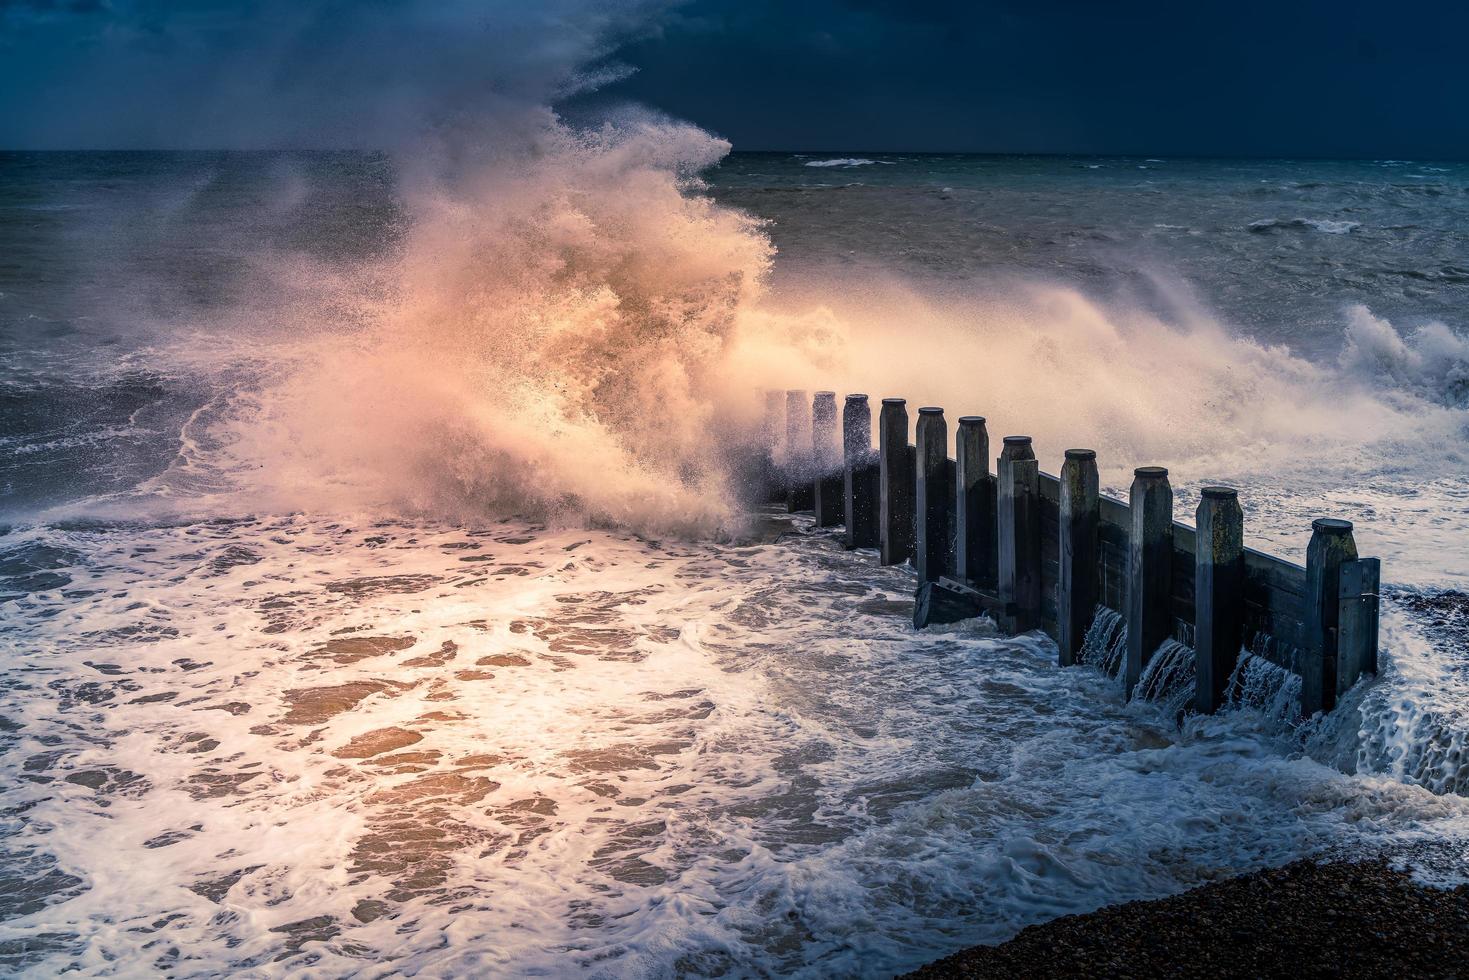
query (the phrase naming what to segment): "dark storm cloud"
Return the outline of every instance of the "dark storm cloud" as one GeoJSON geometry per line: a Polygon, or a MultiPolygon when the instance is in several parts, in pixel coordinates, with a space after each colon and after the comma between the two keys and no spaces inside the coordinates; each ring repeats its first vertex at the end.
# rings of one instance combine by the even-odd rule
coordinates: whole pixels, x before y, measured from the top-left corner
{"type": "Polygon", "coordinates": [[[610,93],[650,104],[729,136],[739,148],[898,149],[1350,156],[1469,156],[1468,74],[1460,69],[1469,6],[1445,3],[1405,7],[1351,0],[1095,3],[1082,0],[805,0],[693,0],[665,11],[662,3],[371,0],[365,3],[201,0],[0,0],[0,145],[359,145],[389,142],[430,117],[490,111],[502,97],[554,97],[572,65],[609,56],[614,45],[633,39],[616,56],[640,70],[610,93]]]}
{"type": "Polygon", "coordinates": [[[577,89],[588,77],[604,80],[619,73],[605,61],[619,43],[642,34],[666,5],[664,0],[376,0],[349,3],[344,0],[104,0],[93,2],[0,1],[0,146],[105,147],[222,147],[333,146],[390,148],[428,133],[473,130],[472,116],[500,122],[577,89]]]}
{"type": "Polygon", "coordinates": [[[641,70],[621,90],[713,128],[744,148],[993,150],[1256,155],[1469,156],[1469,126],[1464,123],[1469,74],[1459,68],[1469,27],[1469,6],[1444,2],[1410,7],[1345,0],[1096,3],[1079,0],[992,0],[976,3],[886,0],[814,0],[799,4],[760,0],[695,0],[671,20],[661,37],[624,53],[641,70]]]}

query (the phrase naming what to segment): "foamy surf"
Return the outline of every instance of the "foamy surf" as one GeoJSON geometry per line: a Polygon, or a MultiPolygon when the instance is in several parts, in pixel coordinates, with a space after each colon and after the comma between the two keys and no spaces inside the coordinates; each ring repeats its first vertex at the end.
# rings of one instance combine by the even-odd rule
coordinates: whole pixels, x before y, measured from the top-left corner
{"type": "Polygon", "coordinates": [[[141,965],[178,976],[277,970],[515,975],[711,975],[732,969],[800,975],[885,975],[1060,914],[1177,890],[1226,874],[1329,849],[1365,851],[1461,837],[1466,803],[1389,777],[1349,776],[1304,756],[1279,726],[1239,710],[1176,729],[1171,709],[1123,700],[1116,680],[1091,668],[1061,672],[1045,639],[1000,640],[981,623],[927,636],[909,628],[910,573],[876,567],[799,520],[781,543],[714,546],[507,521],[466,529],[424,523],[289,517],[151,526],[86,523],[35,529],[12,541],[50,576],[13,582],[12,664],[0,702],[6,735],[3,801],[13,877],[0,944],[8,970],[104,976],[141,965]]]}

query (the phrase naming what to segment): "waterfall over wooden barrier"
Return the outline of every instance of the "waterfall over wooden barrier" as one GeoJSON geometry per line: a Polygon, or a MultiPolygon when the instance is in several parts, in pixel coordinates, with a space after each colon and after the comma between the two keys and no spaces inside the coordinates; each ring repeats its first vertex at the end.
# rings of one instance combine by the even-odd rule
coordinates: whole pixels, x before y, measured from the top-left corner
{"type": "Polygon", "coordinates": [[[872,418],[866,394],[847,394],[836,447],[836,394],[789,391],[784,396],[768,393],[763,472],[771,499],[783,499],[790,511],[814,510],[819,526],[844,526],[848,548],[875,549],[882,564],[912,563],[917,572],[915,628],[987,614],[1007,632],[1041,629],[1056,641],[1062,667],[1083,662],[1093,625],[1106,619],[1109,649],[1121,646],[1117,668],[1131,697],[1161,648],[1169,658],[1169,677],[1182,677],[1183,646],[1193,651],[1193,709],[1212,713],[1224,703],[1244,649],[1299,677],[1301,713],[1328,712],[1361,675],[1377,671],[1379,560],[1358,556],[1349,521],[1316,519],[1304,567],[1244,546],[1243,514],[1234,488],[1204,487],[1193,526],[1175,521],[1167,469],[1153,465],[1136,468],[1127,502],[1100,494],[1096,453],[1086,449],[1068,449],[1059,477],[1041,471],[1027,436],[1005,436],[991,474],[989,436],[983,416],[962,416],[955,434],[956,458],[948,458],[948,426],[941,407],[920,407],[913,444],[905,399],[883,398],[878,421],[878,449],[872,449],[872,418]]]}

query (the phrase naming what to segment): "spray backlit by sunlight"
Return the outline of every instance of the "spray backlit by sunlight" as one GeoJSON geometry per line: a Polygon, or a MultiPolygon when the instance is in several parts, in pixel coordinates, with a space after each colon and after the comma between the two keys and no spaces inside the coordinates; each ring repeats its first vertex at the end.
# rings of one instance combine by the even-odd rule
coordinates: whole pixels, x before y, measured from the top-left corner
{"type": "Polygon", "coordinates": [[[311,474],[325,472],[336,486],[368,495],[352,503],[399,503],[436,512],[575,513],[596,520],[658,528],[707,526],[725,515],[725,442],[715,437],[719,397],[730,382],[719,370],[740,310],[753,301],[770,258],[770,245],[751,218],[700,196],[693,175],[720,159],[728,145],[692,127],[644,118],[580,134],[548,118],[531,153],[488,164],[451,184],[436,182],[408,189],[413,225],[397,265],[395,285],[365,331],[324,335],[303,368],[277,390],[255,447],[283,487],[311,484],[311,474]]]}
{"type": "Polygon", "coordinates": [[[1035,437],[1043,465],[1057,466],[1065,447],[1096,447],[1105,476],[1124,486],[1134,465],[1160,463],[1180,467],[1192,479],[1244,478],[1283,471],[1303,480],[1338,481],[1346,474],[1380,469],[1383,457],[1409,446],[1431,450],[1416,461],[1434,472],[1453,472],[1464,460],[1459,447],[1469,418],[1458,403],[1469,356],[1443,339],[1439,324],[1406,338],[1364,310],[1350,310],[1344,325],[1352,328],[1339,366],[1314,364],[1283,346],[1267,346],[1232,333],[1210,313],[1183,305],[1169,318],[1124,305],[1103,303],[1069,287],[1033,283],[1003,284],[980,295],[875,276],[860,284],[828,285],[819,301],[839,326],[843,349],[831,375],[812,378],[809,363],[786,369],[769,350],[741,351],[755,370],[790,385],[827,387],[907,398],[911,416],[919,405],[943,405],[952,415],[985,414],[992,434],[1026,433],[1035,437]],[[1383,376],[1383,363],[1413,375],[1413,386],[1399,386],[1383,376]],[[1363,320],[1373,324],[1372,368],[1365,367],[1363,320]]]}

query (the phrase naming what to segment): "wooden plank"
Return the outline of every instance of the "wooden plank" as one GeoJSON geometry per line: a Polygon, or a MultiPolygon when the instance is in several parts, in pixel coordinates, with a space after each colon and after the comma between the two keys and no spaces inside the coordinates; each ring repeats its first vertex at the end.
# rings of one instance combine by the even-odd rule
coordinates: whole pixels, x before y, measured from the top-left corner
{"type": "Polygon", "coordinates": [[[1194,588],[1196,678],[1195,709],[1202,713],[1214,713],[1223,703],[1227,686],[1241,647],[1244,615],[1243,602],[1243,514],[1235,489],[1223,487],[1205,487],[1197,510],[1198,530],[1196,541],[1194,588]]]}
{"type": "Polygon", "coordinates": [[[947,455],[947,426],[941,407],[922,407],[919,411],[916,433],[915,462],[915,565],[920,583],[936,581],[949,572],[949,554],[950,534],[948,520],[953,491],[949,479],[950,474],[947,455]]]}
{"type": "Polygon", "coordinates": [[[1009,436],[1004,438],[1004,446],[998,465],[999,595],[1017,610],[1009,626],[1015,632],[1024,632],[1038,626],[1041,589],[1039,518],[1039,472],[1029,437],[1009,436]]]}
{"type": "Polygon", "coordinates": [[[1302,625],[1304,629],[1303,659],[1298,670],[1302,677],[1301,710],[1307,718],[1319,711],[1330,711],[1336,704],[1339,638],[1340,574],[1343,563],[1357,560],[1351,522],[1327,518],[1314,521],[1312,538],[1307,551],[1307,583],[1302,625]]]}
{"type": "Polygon", "coordinates": [[[1128,552],[1127,597],[1127,646],[1124,678],[1127,696],[1131,697],[1142,674],[1157,649],[1173,632],[1171,576],[1173,567],[1172,522],[1173,494],[1163,467],[1140,467],[1135,470],[1130,499],[1133,522],[1128,552]]]}
{"type": "Polygon", "coordinates": [[[1363,674],[1376,674],[1377,668],[1380,563],[1376,557],[1344,561],[1340,569],[1337,689],[1338,697],[1346,693],[1363,674]]]}
{"type": "Polygon", "coordinates": [[[913,552],[915,469],[915,451],[908,443],[908,419],[905,400],[900,398],[884,398],[879,416],[880,470],[880,519],[879,524],[881,561],[882,565],[897,565],[909,560],[913,552]]]}
{"type": "Polygon", "coordinates": [[[956,458],[955,577],[989,590],[997,589],[997,485],[995,477],[989,473],[989,440],[984,417],[966,416],[960,418],[956,441],[956,458]]]}
{"type": "Polygon", "coordinates": [[[821,527],[834,527],[844,523],[844,506],[842,496],[842,473],[841,458],[837,442],[837,426],[835,392],[823,391],[814,395],[812,406],[812,451],[813,507],[817,525],[821,527]]]}
{"type": "Polygon", "coordinates": [[[879,514],[878,461],[871,447],[871,414],[867,394],[847,394],[843,411],[843,506],[845,526],[845,543],[848,548],[874,548],[879,545],[878,522],[879,514]]]}

